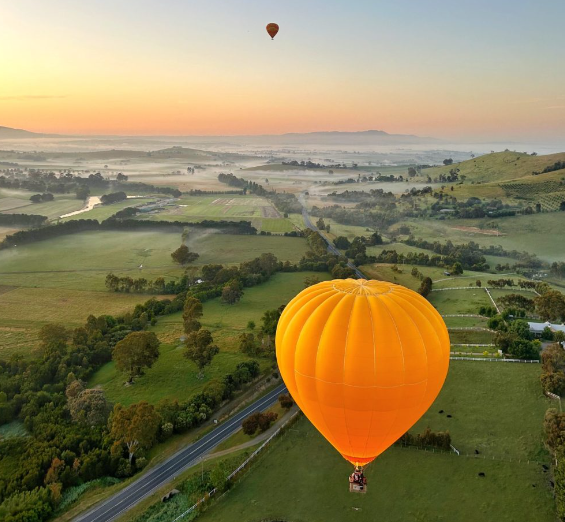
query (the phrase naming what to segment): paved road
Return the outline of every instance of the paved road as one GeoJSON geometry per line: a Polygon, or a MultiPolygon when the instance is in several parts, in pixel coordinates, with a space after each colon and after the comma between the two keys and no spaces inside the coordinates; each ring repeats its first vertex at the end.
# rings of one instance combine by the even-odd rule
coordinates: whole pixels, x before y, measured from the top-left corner
{"type": "Polygon", "coordinates": [[[279,395],[286,391],[286,385],[282,384],[275,389],[222,424],[195,443],[181,450],[162,463],[152,468],[129,486],[95,507],[90,511],[75,518],[75,522],[109,522],[135,505],[152,492],[169,482],[186,468],[195,464],[197,460],[239,429],[243,420],[252,413],[264,410],[276,401],[279,395]]]}
{"type": "MultiPolygon", "coordinates": [[[[308,213],[304,202],[301,195],[301,198],[298,199],[302,205],[302,216],[306,227],[314,231],[319,232],[318,228],[313,224],[308,213]]],[[[328,251],[333,254],[339,256],[344,256],[328,239],[324,234],[320,234],[321,236],[326,242],[328,246],[328,251]]],[[[347,265],[354,271],[358,278],[363,279],[368,279],[354,264],[354,263],[348,260],[347,265]]]]}

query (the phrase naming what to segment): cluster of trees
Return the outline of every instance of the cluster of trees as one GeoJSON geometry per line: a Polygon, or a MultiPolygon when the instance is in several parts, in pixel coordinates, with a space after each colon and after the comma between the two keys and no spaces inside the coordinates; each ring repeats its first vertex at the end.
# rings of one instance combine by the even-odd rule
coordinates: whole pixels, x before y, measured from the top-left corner
{"type": "Polygon", "coordinates": [[[364,251],[361,246],[374,246],[383,244],[382,236],[377,232],[373,232],[368,238],[364,236],[355,237],[351,242],[346,236],[338,236],[333,242],[336,248],[347,251],[352,247],[355,254],[351,256],[346,253],[347,257],[354,257],[359,253],[366,254],[366,247],[364,251]]]}
{"type": "Polygon", "coordinates": [[[457,275],[463,273],[463,269],[469,268],[451,257],[436,255],[429,256],[428,254],[411,252],[399,254],[396,250],[382,250],[377,256],[373,256],[368,258],[371,263],[408,264],[422,266],[435,266],[445,268],[449,270],[451,274],[457,275]]]}
{"type": "MultiPolygon", "coordinates": [[[[262,323],[260,330],[257,334],[251,333],[242,333],[239,338],[239,348],[241,352],[253,357],[264,356],[275,358],[275,347],[274,340],[279,319],[285,306],[283,305],[278,308],[266,311],[261,319],[262,323]]],[[[250,322],[253,323],[247,326],[251,329],[255,329],[255,322],[250,322]]]]}
{"type": "Polygon", "coordinates": [[[562,521],[565,520],[565,413],[559,412],[554,408],[547,410],[544,420],[544,426],[547,444],[554,457],[555,464],[553,470],[554,484],[555,482],[554,493],[558,519],[562,521]]]}
{"type": "Polygon", "coordinates": [[[384,202],[394,202],[396,198],[392,192],[386,192],[382,189],[371,189],[368,191],[355,191],[346,190],[340,193],[336,192],[331,193],[326,196],[327,198],[341,201],[352,202],[361,202],[372,201],[375,205],[384,202]]]}
{"type": "Polygon", "coordinates": [[[259,364],[255,361],[239,363],[234,371],[219,379],[214,379],[207,383],[202,392],[197,394],[187,401],[182,402],[167,399],[157,403],[156,410],[161,418],[161,433],[156,434],[162,440],[174,433],[182,433],[208,419],[221,403],[232,398],[235,392],[256,378],[260,373],[259,364]]]}
{"type": "Polygon", "coordinates": [[[556,343],[545,349],[542,354],[542,373],[540,377],[542,386],[545,392],[549,392],[561,396],[565,396],[565,351],[560,344],[556,343]]]}
{"type": "Polygon", "coordinates": [[[178,249],[171,253],[171,257],[175,263],[184,266],[189,264],[193,262],[199,258],[199,254],[195,252],[190,252],[190,251],[187,245],[183,244],[178,249]]]}
{"type": "Polygon", "coordinates": [[[54,195],[51,193],[44,193],[40,194],[35,194],[33,195],[29,198],[32,203],[36,203],[49,202],[54,200],[54,195]]]}
{"type": "Polygon", "coordinates": [[[292,160],[287,162],[283,161],[282,165],[305,168],[310,169],[338,169],[357,168],[357,165],[354,163],[352,167],[348,167],[345,163],[339,164],[326,165],[309,161],[311,160],[303,161],[292,160]]]}
{"type": "Polygon", "coordinates": [[[319,217],[330,218],[341,224],[361,226],[382,230],[395,223],[399,220],[400,215],[394,208],[396,204],[392,202],[387,206],[383,206],[379,205],[379,209],[375,209],[377,208],[369,201],[356,204],[355,209],[347,209],[337,205],[333,205],[320,208],[321,207],[313,206],[310,212],[312,216],[319,217]]]}
{"type": "MultiPolygon", "coordinates": [[[[556,161],[555,163],[544,168],[541,172],[542,173],[547,173],[559,170],[565,169],[565,161],[556,161]]],[[[540,172],[533,172],[534,176],[540,174],[540,172]]]]}
{"type": "Polygon", "coordinates": [[[241,188],[244,195],[248,193],[248,192],[260,196],[267,196],[269,192],[259,184],[255,182],[246,180],[243,178],[239,178],[231,173],[220,173],[218,176],[218,181],[234,187],[241,188]]]}
{"type": "Polygon", "coordinates": [[[534,300],[528,298],[523,295],[519,294],[507,294],[499,298],[499,303],[504,306],[505,309],[512,309],[519,310],[525,312],[531,312],[534,310],[535,306],[534,300]]]}
{"type": "Polygon", "coordinates": [[[553,262],[550,268],[550,274],[561,279],[565,277],[565,262],[553,262]]]}
{"type": "Polygon", "coordinates": [[[516,286],[515,281],[512,279],[507,279],[499,278],[501,279],[493,280],[488,280],[487,283],[490,287],[499,288],[509,287],[516,286]]]}
{"type": "Polygon", "coordinates": [[[127,198],[127,194],[122,191],[118,191],[120,192],[115,192],[107,194],[102,195],[100,199],[101,199],[102,204],[110,204],[126,200],[127,198]]]}
{"type": "Polygon", "coordinates": [[[334,278],[347,278],[354,277],[355,273],[353,269],[347,265],[347,258],[341,257],[328,253],[328,246],[326,242],[318,232],[307,229],[304,232],[311,250],[301,259],[298,265],[298,270],[311,271],[329,271],[334,278]]]}
{"type": "Polygon", "coordinates": [[[8,360],[0,360],[0,419],[4,423],[18,418],[23,422],[30,436],[23,439],[0,440],[0,457],[18,461],[17,471],[0,479],[0,510],[3,519],[10,520],[9,516],[20,517],[13,520],[38,520],[46,518],[60,498],[63,489],[103,476],[118,476],[123,468],[120,456],[111,452],[107,442],[107,419],[111,408],[100,390],[86,390],[83,383],[102,365],[110,360],[113,347],[135,329],[133,313],[117,318],[111,316],[89,317],[83,326],[70,330],[60,325],[46,324],[40,331],[36,359],[24,359],[19,355],[14,355],[8,360]]]}
{"type": "Polygon", "coordinates": [[[22,226],[37,227],[42,225],[46,222],[48,218],[46,216],[29,214],[4,214],[0,213],[0,226],[22,226]]]}
{"type": "Polygon", "coordinates": [[[254,435],[258,431],[263,432],[269,429],[273,423],[278,418],[278,414],[274,412],[257,412],[252,414],[248,417],[242,422],[242,430],[245,434],[250,436],[254,435]]]}
{"type": "Polygon", "coordinates": [[[560,292],[556,290],[547,290],[546,292],[534,298],[535,309],[537,314],[545,321],[556,321],[565,322],[565,296],[560,292]]]}
{"type": "Polygon", "coordinates": [[[430,277],[425,277],[422,281],[422,282],[418,290],[418,293],[424,297],[427,297],[432,290],[432,281],[430,277]]]}
{"type": "Polygon", "coordinates": [[[487,324],[489,328],[496,331],[494,338],[494,344],[504,353],[520,359],[539,360],[541,347],[540,341],[532,339],[528,323],[525,320],[517,319],[510,321],[510,310],[506,310],[504,315],[495,315],[490,318],[487,324]]]}
{"type": "Polygon", "coordinates": [[[128,177],[119,172],[115,181],[105,177],[99,172],[90,174],[86,177],[76,175],[69,171],[61,172],[57,175],[55,172],[35,169],[30,169],[26,178],[15,174],[9,177],[4,175],[0,176],[0,187],[27,190],[34,192],[63,194],[68,193],[76,193],[79,199],[85,199],[88,195],[91,188],[103,189],[111,187],[120,190],[127,190],[136,192],[169,194],[174,197],[180,197],[181,191],[175,188],[157,186],[140,182],[128,182],[128,177]]]}
{"type": "Polygon", "coordinates": [[[451,438],[449,432],[433,432],[429,427],[422,433],[415,436],[407,432],[395,443],[407,446],[414,446],[422,448],[430,447],[442,449],[448,451],[451,449],[451,438]]]}

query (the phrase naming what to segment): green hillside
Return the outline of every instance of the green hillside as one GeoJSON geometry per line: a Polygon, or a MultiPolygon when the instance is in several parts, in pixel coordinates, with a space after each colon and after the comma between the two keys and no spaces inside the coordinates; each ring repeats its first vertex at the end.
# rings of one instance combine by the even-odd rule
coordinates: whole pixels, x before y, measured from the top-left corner
{"type": "MultiPolygon", "coordinates": [[[[459,177],[466,176],[465,182],[495,183],[526,177],[531,177],[534,172],[542,172],[545,168],[553,165],[559,161],[565,161],[565,153],[534,156],[524,153],[507,151],[488,154],[452,165],[431,168],[423,170],[423,174],[428,175],[432,178],[440,176],[441,174],[448,175],[451,169],[455,168],[459,169],[459,177]]],[[[561,175],[565,176],[565,170],[561,170],[561,175]]]]}

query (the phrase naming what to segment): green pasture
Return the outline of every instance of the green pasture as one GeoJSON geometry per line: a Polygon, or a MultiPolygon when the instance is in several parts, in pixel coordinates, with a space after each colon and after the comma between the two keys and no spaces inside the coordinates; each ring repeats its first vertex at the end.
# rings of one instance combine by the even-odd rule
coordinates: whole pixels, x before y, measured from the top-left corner
{"type": "MultiPolygon", "coordinates": [[[[359,269],[371,279],[383,280],[402,285],[413,290],[417,290],[421,285],[421,280],[417,277],[411,275],[413,265],[397,265],[397,272],[391,268],[395,265],[387,264],[374,264],[370,265],[364,265],[359,269]]],[[[444,269],[436,267],[423,267],[417,266],[416,268],[426,277],[431,277],[433,281],[436,278],[444,277],[444,269]]]]}
{"type": "Polygon", "coordinates": [[[149,278],[182,273],[182,269],[172,261],[170,254],[182,244],[181,230],[172,228],[168,230],[132,231],[91,231],[72,234],[0,250],[0,284],[16,286],[57,288],[84,290],[105,290],[104,282],[106,274],[111,271],[121,275],[126,274],[134,278],[141,277],[149,278]]]}
{"type": "Polygon", "coordinates": [[[140,294],[120,294],[103,291],[74,290],[58,288],[13,287],[10,291],[4,292],[0,297],[0,357],[5,358],[14,353],[19,353],[25,356],[30,354],[30,349],[37,345],[37,332],[45,323],[61,323],[71,328],[83,325],[90,313],[96,316],[105,314],[118,315],[133,310],[136,304],[144,302],[152,296],[140,294]]]}
{"type": "MultiPolygon", "coordinates": [[[[159,358],[152,368],[146,370],[143,376],[136,378],[133,385],[126,385],[128,377],[116,370],[114,362],[108,363],[95,373],[88,383],[89,387],[101,386],[110,401],[127,405],[144,400],[154,404],[163,399],[172,399],[185,400],[205,387],[208,382],[213,379],[220,379],[225,375],[235,370],[238,363],[249,360],[248,356],[238,353],[221,351],[204,371],[204,378],[198,379],[199,372],[197,366],[183,356],[184,346],[178,342],[174,344],[161,344],[159,358]]],[[[269,361],[264,360],[260,362],[263,368],[270,365],[269,361]]]]}
{"type": "Polygon", "coordinates": [[[408,448],[394,447],[388,450],[366,469],[369,484],[366,496],[348,493],[347,477],[352,469],[312,426],[305,417],[292,427],[232,490],[200,517],[203,522],[256,522],[260,520],[288,520],[300,522],[339,522],[353,518],[360,521],[406,522],[440,521],[487,522],[530,520],[549,522],[554,521],[554,506],[548,476],[539,464],[527,461],[534,460],[549,463],[543,448],[541,428],[548,401],[543,395],[539,383],[539,365],[454,361],[443,389],[435,403],[411,432],[421,432],[428,426],[434,431],[449,430],[454,444],[463,454],[459,457],[452,453],[434,453],[408,448]],[[480,455],[473,456],[476,448],[480,455]]]}
{"type": "Polygon", "coordinates": [[[408,224],[416,237],[426,239],[430,241],[442,241],[450,240],[456,244],[466,243],[472,240],[482,246],[499,245],[508,250],[526,251],[550,262],[562,260],[565,255],[565,247],[561,241],[556,240],[556,233],[563,225],[565,217],[562,212],[553,212],[492,219],[440,220],[427,220],[409,221],[408,224]],[[481,227],[485,230],[499,231],[501,235],[489,235],[480,233],[481,227]],[[479,230],[459,229],[455,227],[474,227],[479,230]]]}
{"type": "MultiPolygon", "coordinates": [[[[205,302],[201,322],[204,328],[208,329],[213,333],[214,339],[221,350],[235,352],[239,350],[239,336],[243,333],[252,333],[247,327],[248,321],[254,321],[256,325],[255,332],[259,331],[261,324],[261,319],[265,311],[277,308],[282,305],[287,303],[304,288],[304,280],[309,277],[316,276],[321,280],[326,280],[330,278],[329,273],[303,272],[277,273],[268,282],[251,288],[244,289],[244,294],[241,300],[233,305],[224,304],[219,298],[205,302]]],[[[160,318],[155,328],[156,332],[162,340],[173,342],[183,334],[182,325],[182,313],[175,313],[160,318]]]]}
{"type": "Polygon", "coordinates": [[[441,314],[478,314],[480,306],[492,306],[492,303],[484,289],[478,288],[474,288],[469,290],[453,290],[433,291],[429,294],[428,299],[441,314]]]}
{"type": "Polygon", "coordinates": [[[219,234],[212,230],[208,231],[196,230],[189,232],[187,243],[191,251],[197,252],[200,256],[195,264],[201,265],[215,263],[236,264],[253,259],[264,253],[272,253],[280,260],[285,261],[298,262],[309,249],[305,238],[272,236],[219,234]]]}

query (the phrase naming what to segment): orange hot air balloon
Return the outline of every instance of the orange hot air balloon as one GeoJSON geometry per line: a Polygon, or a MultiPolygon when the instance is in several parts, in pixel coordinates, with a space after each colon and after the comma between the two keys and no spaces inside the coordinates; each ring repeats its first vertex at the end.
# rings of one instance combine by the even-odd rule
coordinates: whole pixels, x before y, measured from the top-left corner
{"type": "Polygon", "coordinates": [[[426,299],[405,287],[381,281],[347,279],[321,282],[302,291],[286,306],[279,320],[276,336],[276,353],[281,375],[290,393],[305,415],[345,459],[357,466],[368,464],[397,440],[425,413],[440,392],[447,374],[449,363],[450,343],[447,329],[440,315],[426,299]]]}
{"type": "Polygon", "coordinates": [[[277,34],[279,30],[279,28],[278,24],[274,23],[269,23],[266,27],[266,29],[268,33],[271,37],[273,39],[277,34]]]}

